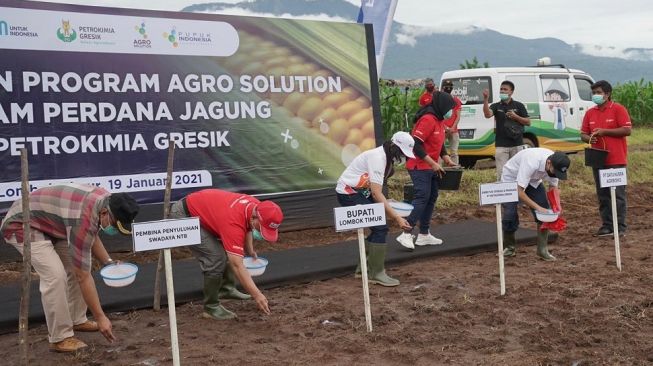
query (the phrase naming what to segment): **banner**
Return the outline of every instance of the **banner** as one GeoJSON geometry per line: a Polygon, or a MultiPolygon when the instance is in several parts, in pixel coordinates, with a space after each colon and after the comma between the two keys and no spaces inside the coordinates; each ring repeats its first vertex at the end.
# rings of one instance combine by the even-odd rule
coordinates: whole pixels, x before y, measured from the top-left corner
{"type": "Polygon", "coordinates": [[[359,23],[369,23],[373,24],[376,59],[377,70],[377,74],[380,75],[387,45],[388,38],[390,34],[394,15],[397,4],[397,0],[362,0],[357,21],[359,23]]]}
{"type": "Polygon", "coordinates": [[[373,107],[371,91],[377,79],[371,78],[365,26],[356,24],[250,17],[129,10],[13,1],[5,1],[0,9],[0,156],[4,168],[0,173],[0,207],[3,211],[20,196],[20,148],[28,149],[31,189],[67,181],[95,184],[111,191],[132,192],[140,203],[162,202],[169,143],[175,144],[173,200],[193,190],[212,187],[252,194],[272,194],[334,187],[337,178],[351,160],[362,151],[376,147],[375,127],[380,126],[378,107],[373,107]]]}

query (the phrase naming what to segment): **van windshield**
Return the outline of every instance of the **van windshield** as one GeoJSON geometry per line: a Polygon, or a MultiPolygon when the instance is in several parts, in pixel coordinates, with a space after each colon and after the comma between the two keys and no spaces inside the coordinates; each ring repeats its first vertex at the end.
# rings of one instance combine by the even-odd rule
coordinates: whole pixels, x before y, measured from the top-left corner
{"type": "Polygon", "coordinates": [[[471,77],[467,78],[444,79],[452,81],[453,85],[452,95],[457,97],[461,100],[462,104],[470,105],[483,103],[483,90],[489,90],[489,101],[493,100],[490,77],[471,77]]]}

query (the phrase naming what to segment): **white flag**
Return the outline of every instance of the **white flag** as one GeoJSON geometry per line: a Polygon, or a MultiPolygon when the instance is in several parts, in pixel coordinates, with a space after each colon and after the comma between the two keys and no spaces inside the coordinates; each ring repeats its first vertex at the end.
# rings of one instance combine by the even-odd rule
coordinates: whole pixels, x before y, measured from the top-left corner
{"type": "Polygon", "coordinates": [[[387,44],[387,40],[389,36],[397,3],[397,0],[362,0],[357,21],[359,23],[369,23],[373,24],[376,57],[377,71],[377,75],[380,75],[381,70],[387,44]]]}

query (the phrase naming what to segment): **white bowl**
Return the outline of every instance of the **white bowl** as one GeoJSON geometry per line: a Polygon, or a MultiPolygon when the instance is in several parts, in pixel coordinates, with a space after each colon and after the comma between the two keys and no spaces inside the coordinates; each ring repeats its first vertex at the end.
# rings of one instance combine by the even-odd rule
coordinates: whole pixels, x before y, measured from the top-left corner
{"type": "Polygon", "coordinates": [[[244,257],[243,261],[248,271],[252,277],[258,276],[262,275],[265,271],[268,264],[268,260],[262,257],[257,257],[256,261],[252,257],[244,257]]]}
{"type": "Polygon", "coordinates": [[[388,201],[391,207],[396,211],[398,215],[402,217],[405,217],[409,216],[413,209],[413,205],[403,202],[395,201],[392,200],[388,201]]]}
{"type": "Polygon", "coordinates": [[[127,286],[134,282],[136,275],[138,271],[138,267],[134,264],[130,263],[121,263],[117,264],[110,264],[104,267],[100,270],[100,274],[104,281],[107,286],[114,287],[122,287],[127,286]]]}
{"type": "Polygon", "coordinates": [[[556,221],[559,215],[559,214],[549,210],[549,213],[544,213],[536,212],[536,216],[539,221],[544,222],[552,222],[556,221]]]}

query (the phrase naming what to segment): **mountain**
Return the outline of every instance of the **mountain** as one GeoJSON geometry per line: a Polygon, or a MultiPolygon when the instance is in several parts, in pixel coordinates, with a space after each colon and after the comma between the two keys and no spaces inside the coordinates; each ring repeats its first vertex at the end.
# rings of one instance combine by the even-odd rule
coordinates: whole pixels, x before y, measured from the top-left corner
{"type": "MultiPolygon", "coordinates": [[[[621,53],[624,57],[600,57],[595,54],[615,55],[615,48],[601,46],[572,45],[555,38],[525,39],[471,26],[463,32],[439,33],[432,29],[408,25],[394,22],[381,75],[384,79],[417,79],[427,77],[439,78],[442,72],[460,68],[460,64],[475,57],[482,63],[487,61],[491,67],[534,65],[537,59],[548,55],[554,64],[563,64],[570,68],[580,69],[591,74],[596,79],[606,79],[614,84],[643,79],[653,81],[653,49],[639,48],[630,48],[621,53]]],[[[355,21],[358,13],[358,7],[344,0],[253,0],[233,4],[217,2],[191,5],[181,10],[192,12],[221,13],[243,8],[250,14],[262,14],[268,16],[302,17],[323,18],[327,16],[344,21],[355,21]]]]}

